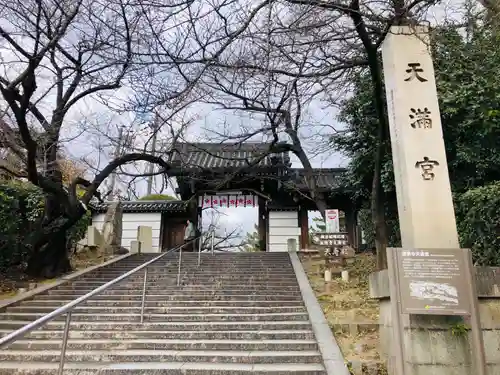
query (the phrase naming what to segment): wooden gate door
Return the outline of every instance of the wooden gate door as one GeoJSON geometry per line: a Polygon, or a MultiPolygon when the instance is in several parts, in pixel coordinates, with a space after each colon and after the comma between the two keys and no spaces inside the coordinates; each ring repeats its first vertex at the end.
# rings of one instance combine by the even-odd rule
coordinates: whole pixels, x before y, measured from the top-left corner
{"type": "Polygon", "coordinates": [[[164,248],[165,251],[169,250],[184,243],[184,239],[185,225],[183,221],[170,221],[166,226],[166,230],[164,236],[165,240],[164,242],[166,246],[164,248]]]}

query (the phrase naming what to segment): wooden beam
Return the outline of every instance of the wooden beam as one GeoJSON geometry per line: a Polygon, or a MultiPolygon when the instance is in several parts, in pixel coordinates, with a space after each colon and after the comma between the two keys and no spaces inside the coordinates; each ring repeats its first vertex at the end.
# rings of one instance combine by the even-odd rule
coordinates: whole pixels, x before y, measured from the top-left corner
{"type": "Polygon", "coordinates": [[[353,207],[349,209],[345,211],[346,229],[348,237],[349,244],[355,249],[357,248],[356,237],[357,218],[357,214],[353,207]]]}
{"type": "Polygon", "coordinates": [[[301,231],[300,242],[300,248],[299,250],[307,249],[308,247],[309,242],[308,219],[308,212],[307,207],[301,206],[299,210],[298,217],[299,215],[299,223],[301,231]]]}
{"type": "Polygon", "coordinates": [[[267,251],[267,243],[268,213],[266,207],[266,200],[259,196],[258,199],[258,210],[259,214],[258,223],[259,245],[260,251],[267,251]]]}

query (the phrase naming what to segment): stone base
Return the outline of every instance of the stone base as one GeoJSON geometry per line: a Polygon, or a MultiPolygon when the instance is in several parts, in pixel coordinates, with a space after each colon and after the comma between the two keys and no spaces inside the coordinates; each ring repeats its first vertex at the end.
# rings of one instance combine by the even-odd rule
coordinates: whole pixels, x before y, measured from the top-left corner
{"type": "MultiPolygon", "coordinates": [[[[471,342],[471,334],[467,318],[454,316],[410,315],[405,314],[401,317],[404,328],[404,341],[405,359],[408,371],[407,375],[472,375],[476,372],[472,365],[471,342]]],[[[485,349],[488,375],[500,375],[500,296],[491,296],[479,299],[479,310],[485,349]]],[[[370,289],[371,297],[379,299],[380,305],[380,314],[379,318],[380,330],[380,355],[382,360],[387,360],[390,356],[392,336],[392,313],[388,290],[387,270],[375,273],[370,276],[370,289]]],[[[393,370],[389,368],[389,375],[396,375],[393,370]]]]}

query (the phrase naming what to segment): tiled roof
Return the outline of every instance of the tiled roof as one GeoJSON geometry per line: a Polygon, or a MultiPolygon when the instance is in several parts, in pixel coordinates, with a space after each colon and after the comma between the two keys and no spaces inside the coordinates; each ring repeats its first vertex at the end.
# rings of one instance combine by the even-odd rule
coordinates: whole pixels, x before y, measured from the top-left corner
{"type": "MultiPolygon", "coordinates": [[[[181,211],[185,211],[186,207],[186,202],[184,201],[173,200],[167,201],[162,200],[160,201],[152,201],[140,200],[138,201],[122,201],[123,212],[126,212],[130,213],[135,212],[164,212],[181,211]]],[[[94,205],[94,210],[98,212],[106,212],[107,209],[112,202],[105,202],[104,204],[94,205]]]]}
{"type": "MultiPolygon", "coordinates": [[[[339,185],[339,178],[346,172],[346,168],[317,168],[313,170],[313,172],[316,178],[316,183],[318,188],[323,189],[328,189],[337,188],[339,185]]],[[[289,173],[291,178],[288,182],[289,186],[298,189],[307,189],[307,185],[305,179],[305,173],[304,169],[300,169],[291,169],[289,173]]]]}
{"type": "MultiPolygon", "coordinates": [[[[269,150],[271,144],[262,143],[183,143],[176,147],[177,151],[173,153],[171,161],[174,163],[178,163],[181,167],[191,169],[201,169],[224,168],[230,167],[241,168],[251,165],[261,167],[269,167],[274,165],[269,150]]],[[[280,162],[286,164],[290,161],[287,152],[279,155],[280,162]]]]}

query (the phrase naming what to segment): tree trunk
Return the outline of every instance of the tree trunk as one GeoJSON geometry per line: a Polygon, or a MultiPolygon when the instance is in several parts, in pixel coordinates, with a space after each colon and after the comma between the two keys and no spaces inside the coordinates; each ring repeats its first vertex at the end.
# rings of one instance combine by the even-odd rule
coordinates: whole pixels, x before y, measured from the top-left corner
{"type": "Polygon", "coordinates": [[[385,115],[382,80],[381,67],[378,58],[376,49],[368,52],[368,58],[373,87],[373,95],[378,118],[378,124],[374,160],[374,172],[372,181],[371,206],[372,219],[375,230],[375,243],[377,258],[377,269],[381,270],[387,268],[387,257],[386,250],[388,241],[386,224],[385,219],[384,195],[381,178],[381,174],[384,144],[387,139],[388,124],[385,115]]]}
{"type": "Polygon", "coordinates": [[[33,277],[40,278],[53,278],[59,276],[72,270],[67,251],[66,230],[62,230],[52,235],[49,241],[39,250],[35,250],[32,256],[30,257],[26,271],[27,274],[33,277]]]}
{"type": "MultiPolygon", "coordinates": [[[[41,227],[47,229],[53,225],[54,229],[48,234],[41,233],[36,239],[33,248],[33,253],[28,262],[26,273],[31,276],[39,278],[54,278],[72,270],[71,269],[67,245],[67,232],[77,221],[83,215],[79,215],[72,213],[76,216],[63,220],[68,217],[65,207],[58,196],[50,194],[46,196],[44,218],[41,227]],[[57,225],[58,221],[61,224],[57,225]]],[[[59,171],[54,172],[53,180],[62,186],[62,180],[59,171]]]]}
{"type": "Polygon", "coordinates": [[[314,201],[318,210],[323,218],[325,220],[325,212],[328,208],[327,205],[326,200],[323,193],[318,191],[312,165],[307,155],[303,149],[299,138],[298,137],[296,132],[290,133],[289,131],[289,135],[293,134],[292,139],[294,145],[297,151],[295,153],[301,162],[303,166],[308,187],[311,193],[311,197],[314,201]]]}

